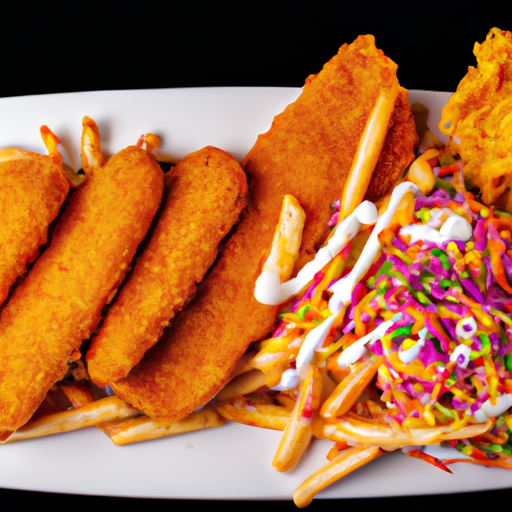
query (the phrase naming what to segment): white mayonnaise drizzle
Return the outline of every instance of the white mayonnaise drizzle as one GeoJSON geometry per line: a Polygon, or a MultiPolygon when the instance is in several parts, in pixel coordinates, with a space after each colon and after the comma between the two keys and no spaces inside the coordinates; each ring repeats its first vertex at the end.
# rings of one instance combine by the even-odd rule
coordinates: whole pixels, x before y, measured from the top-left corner
{"type": "Polygon", "coordinates": [[[496,417],[507,411],[512,405],[512,394],[505,394],[497,397],[496,402],[493,406],[490,399],[486,400],[478,410],[474,412],[474,417],[477,422],[482,423],[488,421],[488,419],[496,417]]]}
{"type": "Polygon", "coordinates": [[[306,336],[296,357],[296,367],[300,368],[312,361],[315,349],[325,341],[336,316],[331,316],[326,319],[318,326],[310,331],[306,336]]]}
{"type": "Polygon", "coordinates": [[[329,309],[332,314],[336,314],[342,309],[344,305],[350,302],[353,289],[366,273],[381,250],[381,245],[378,238],[379,233],[383,231],[390,223],[401,201],[406,193],[411,192],[416,196],[421,193],[420,189],[411,182],[405,182],[398,185],[393,192],[387,209],[379,218],[362,252],[352,270],[349,274],[334,284],[330,289],[333,293],[329,303],[329,309]]]}
{"type": "Polygon", "coordinates": [[[281,380],[279,384],[271,388],[272,390],[279,391],[294,389],[298,385],[299,381],[299,374],[298,370],[290,368],[284,372],[281,377],[281,380]]]}
{"type": "Polygon", "coordinates": [[[296,277],[281,284],[279,276],[279,268],[265,263],[263,271],[257,281],[254,294],[256,299],[261,303],[269,305],[278,305],[284,302],[297,293],[309,283],[320,270],[334,258],[359,231],[364,224],[373,224],[377,218],[377,210],[374,204],[368,201],[364,201],[345,219],[338,225],[325,246],[320,249],[313,260],[305,265],[296,277]]]}
{"type": "Polygon", "coordinates": [[[366,352],[365,344],[379,340],[383,337],[385,333],[393,324],[402,319],[402,313],[396,313],[392,319],[384,322],[371,332],[359,339],[343,351],[337,359],[338,366],[342,368],[354,363],[360,359],[366,352]]]}
{"type": "Polygon", "coordinates": [[[288,280],[291,275],[298,256],[300,247],[305,220],[305,213],[296,199],[290,195],[284,195],[283,202],[278,222],[275,232],[270,252],[264,264],[260,275],[255,283],[254,296],[259,303],[270,305],[278,305],[285,301],[281,296],[281,283],[288,280]]]}
{"type": "Polygon", "coordinates": [[[425,339],[428,331],[425,327],[418,332],[419,338],[413,346],[408,349],[398,352],[398,356],[401,361],[408,364],[415,360],[418,356],[421,350],[425,344],[425,339]]]}
{"type": "Polygon", "coordinates": [[[447,208],[440,208],[431,211],[431,219],[425,224],[412,224],[401,228],[399,234],[403,236],[411,236],[410,243],[413,244],[419,241],[432,242],[438,244],[451,240],[458,240],[466,242],[471,239],[473,232],[471,224],[468,223],[466,219],[447,208]],[[439,230],[435,229],[441,226],[439,230]]]}

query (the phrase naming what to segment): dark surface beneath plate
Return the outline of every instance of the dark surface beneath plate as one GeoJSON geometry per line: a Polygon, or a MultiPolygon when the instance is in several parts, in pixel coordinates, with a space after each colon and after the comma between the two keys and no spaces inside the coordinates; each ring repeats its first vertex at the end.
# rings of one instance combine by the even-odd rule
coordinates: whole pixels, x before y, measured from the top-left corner
{"type": "MultiPolygon", "coordinates": [[[[127,511],[148,508],[153,512],[165,511],[170,512],[182,510],[188,510],[192,507],[199,510],[218,508],[222,512],[239,512],[245,509],[250,509],[256,505],[259,509],[271,512],[290,512],[298,510],[292,501],[262,501],[258,502],[236,501],[224,501],[216,502],[208,501],[166,500],[154,499],[156,500],[66,495],[5,490],[0,492],[3,503],[16,503],[17,508],[37,503],[38,508],[44,509],[46,505],[53,506],[57,504],[69,510],[79,504],[83,510],[89,510],[99,505],[106,508],[127,511]]],[[[509,503],[512,497],[512,489],[460,494],[358,499],[334,500],[314,500],[306,509],[311,512],[329,510],[333,511],[341,506],[345,511],[360,510],[365,510],[367,506],[371,510],[472,510],[476,504],[509,503]]],[[[372,482],[367,482],[370,487],[372,482]]]]}
{"type": "MultiPolygon", "coordinates": [[[[249,86],[272,86],[301,87],[309,74],[318,72],[344,42],[351,42],[359,34],[374,33],[378,46],[399,65],[399,80],[408,89],[454,90],[469,66],[476,63],[471,51],[475,41],[483,41],[489,29],[494,26],[512,31],[512,23],[506,27],[502,2],[490,1],[478,4],[477,10],[472,11],[468,2],[425,0],[421,2],[380,2],[377,7],[368,2],[339,2],[336,9],[324,3],[281,2],[282,12],[276,8],[277,3],[239,2],[225,9],[220,2],[210,2],[207,8],[191,1],[186,7],[168,2],[139,4],[131,11],[109,11],[104,4],[86,2],[79,10],[54,12],[48,4],[42,3],[29,9],[23,4],[12,2],[2,8],[4,24],[0,33],[2,77],[0,81],[0,97],[94,90],[137,89],[172,87],[249,86]]],[[[5,504],[27,505],[73,507],[80,503],[86,510],[99,506],[116,507],[128,510],[150,506],[152,511],[190,508],[191,502],[179,500],[145,500],[52,494],[0,489],[0,500],[5,504]]],[[[510,489],[488,492],[433,496],[345,500],[341,504],[349,510],[356,507],[399,507],[410,509],[417,506],[470,507],[477,503],[506,503],[512,496],[512,472],[510,489]]],[[[296,510],[291,502],[260,502],[266,510],[296,510]]],[[[315,500],[308,510],[326,510],[341,505],[333,500],[315,500]]],[[[252,506],[247,502],[221,502],[220,510],[238,510],[252,506]]],[[[80,462],[81,446],[70,457],[69,469],[80,462]]],[[[191,504],[200,508],[218,506],[211,502],[202,501],[191,504]]]]}
{"type": "Polygon", "coordinates": [[[284,86],[301,87],[309,74],[318,72],[344,42],[350,43],[360,34],[374,34],[378,46],[399,65],[399,80],[407,89],[454,90],[469,66],[475,62],[472,52],[474,42],[484,40],[489,29],[494,26],[510,30],[503,15],[503,3],[493,0],[479,4],[477,10],[472,10],[468,2],[456,1],[425,0],[421,2],[338,2],[338,9],[325,2],[308,3],[306,9],[293,2],[272,3],[240,2],[224,8],[222,2],[209,2],[206,7],[194,1],[178,7],[172,2],[151,2],[133,9],[110,9],[103,4],[88,2],[76,15],[65,11],[53,12],[44,3],[23,11],[13,1],[3,7],[4,26],[0,34],[2,53],[0,96],[80,91],[174,87],[245,86],[284,86]]]}

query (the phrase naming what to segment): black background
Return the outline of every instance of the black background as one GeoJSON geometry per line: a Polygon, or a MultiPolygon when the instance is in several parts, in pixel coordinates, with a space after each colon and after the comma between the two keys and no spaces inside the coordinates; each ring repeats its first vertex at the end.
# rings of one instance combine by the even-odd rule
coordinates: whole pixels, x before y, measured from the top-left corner
{"type": "MultiPolygon", "coordinates": [[[[163,3],[151,1],[114,8],[107,2],[86,2],[58,10],[49,3],[41,3],[36,7],[2,6],[2,30],[0,34],[0,97],[77,91],[182,87],[237,86],[302,86],[307,75],[320,71],[323,64],[335,54],[341,44],[352,41],[358,34],[374,33],[378,46],[399,65],[398,75],[402,85],[410,89],[454,90],[469,66],[476,63],[471,51],[475,41],[482,41],[491,26],[512,30],[512,21],[504,10],[505,2],[480,2],[475,10],[469,2],[424,0],[420,2],[352,2],[278,2],[209,2],[206,7],[190,1],[186,6],[170,1],[163,3]]],[[[119,507],[125,509],[149,507],[153,510],[174,510],[191,506],[187,502],[59,495],[0,489],[0,498],[6,507],[31,505],[35,499],[39,507],[50,506],[119,507]]],[[[511,488],[499,491],[458,495],[350,500],[340,502],[315,500],[308,510],[326,510],[336,506],[404,507],[468,507],[481,498],[488,503],[508,503],[512,495],[512,472],[511,488]]],[[[282,511],[295,509],[291,502],[265,503],[265,507],[282,511]]],[[[223,502],[222,509],[237,510],[251,505],[238,502],[223,502]]],[[[199,502],[198,507],[215,507],[211,502],[199,502]]]]}
{"type": "Polygon", "coordinates": [[[454,90],[469,66],[475,62],[472,52],[474,42],[483,40],[491,26],[512,29],[502,25],[508,17],[499,7],[503,3],[492,0],[479,5],[479,10],[471,10],[469,2],[424,0],[420,3],[360,1],[331,3],[318,1],[314,6],[303,7],[297,2],[239,2],[227,8],[225,2],[207,2],[207,8],[190,1],[185,8],[171,1],[165,3],[155,0],[117,11],[104,3],[89,1],[73,12],[51,11],[46,3],[22,12],[11,3],[2,9],[0,97],[78,91],[173,87],[234,86],[302,86],[307,76],[320,70],[344,42],[351,42],[360,34],[374,33],[379,47],[399,65],[399,78],[403,86],[410,89],[454,90]]]}

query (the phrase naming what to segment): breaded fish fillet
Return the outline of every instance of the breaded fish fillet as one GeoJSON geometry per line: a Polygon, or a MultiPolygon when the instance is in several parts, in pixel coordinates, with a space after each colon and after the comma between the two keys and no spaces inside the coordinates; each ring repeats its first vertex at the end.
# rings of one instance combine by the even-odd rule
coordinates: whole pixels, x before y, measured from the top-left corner
{"type": "Polygon", "coordinates": [[[236,160],[225,152],[212,146],[208,146],[187,156],[165,176],[165,198],[155,229],[147,246],[117,296],[87,354],[88,371],[93,381],[100,386],[104,386],[126,376],[139,361],[147,350],[158,341],[165,327],[196,291],[196,283],[201,282],[207,270],[215,260],[220,242],[232,228],[247,200],[247,181],[245,173],[236,160]]]}
{"type": "Polygon", "coordinates": [[[301,96],[275,119],[269,132],[261,136],[241,164],[249,174],[250,201],[241,221],[210,274],[199,287],[195,297],[157,344],[127,378],[114,383],[113,389],[121,397],[150,416],[157,418],[177,419],[183,417],[212,398],[227,381],[236,362],[250,343],[268,335],[275,321],[277,309],[258,303],[252,296],[262,257],[270,246],[284,195],[290,194],[296,197],[306,213],[301,253],[296,270],[312,258],[326,237],[326,227],[331,214],[328,204],[340,196],[368,118],[383,88],[397,87],[396,65],[375,48],[373,36],[361,36],[351,45],[344,45],[319,74],[308,78],[301,96]]]}
{"type": "Polygon", "coordinates": [[[65,375],[68,369],[68,361],[72,360],[82,341],[90,336],[100,320],[101,311],[123,279],[138,245],[148,229],[160,202],[163,189],[163,174],[157,162],[144,150],[130,146],[111,158],[105,165],[85,180],[84,184],[71,195],[65,211],[56,224],[50,246],[35,263],[24,282],[17,287],[0,315],[0,440],[4,440],[14,431],[29,420],[51,386],[65,375]]]}
{"type": "Polygon", "coordinates": [[[439,129],[457,139],[450,139],[449,146],[454,152],[458,152],[464,164],[464,177],[481,190],[483,199],[489,205],[493,205],[498,197],[511,185],[512,175],[512,33],[493,28],[489,32],[483,44],[475,43],[474,52],[478,63],[478,67],[469,67],[466,75],[461,81],[456,91],[443,109],[439,129]]]}
{"type": "Polygon", "coordinates": [[[46,243],[49,225],[56,217],[69,191],[70,185],[61,167],[54,162],[50,157],[27,151],[11,148],[0,150],[0,305],[3,303],[16,279],[24,274],[28,264],[35,260],[40,246],[46,243]]]}

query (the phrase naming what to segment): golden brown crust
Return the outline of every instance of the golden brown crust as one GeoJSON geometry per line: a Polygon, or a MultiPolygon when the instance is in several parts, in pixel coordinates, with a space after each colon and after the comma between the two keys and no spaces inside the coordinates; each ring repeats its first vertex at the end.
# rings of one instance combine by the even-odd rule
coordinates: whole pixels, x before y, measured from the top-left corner
{"type": "Polygon", "coordinates": [[[511,183],[512,177],[512,33],[493,28],[489,32],[485,41],[481,44],[475,43],[474,51],[479,67],[469,67],[466,75],[461,81],[455,93],[444,108],[439,126],[440,130],[456,138],[460,144],[454,139],[450,139],[449,146],[454,153],[459,153],[464,165],[464,177],[481,190],[485,204],[492,205],[511,183]]]}
{"type": "Polygon", "coordinates": [[[163,175],[156,161],[141,149],[130,147],[117,154],[85,181],[84,185],[73,193],[62,216],[57,223],[52,238],[51,245],[37,261],[22,284],[18,286],[0,316],[0,439],[4,439],[29,419],[51,386],[67,373],[69,357],[92,332],[99,322],[101,311],[112,293],[122,281],[137,247],[144,236],[159,205],[163,188],[163,175]]]}
{"type": "Polygon", "coordinates": [[[50,157],[28,152],[20,151],[19,158],[0,162],[0,305],[3,303],[17,278],[25,274],[27,265],[37,258],[39,247],[46,242],[49,225],[56,217],[69,191],[69,183],[60,167],[50,157]]]}
{"type": "Polygon", "coordinates": [[[284,194],[293,194],[306,212],[306,222],[298,268],[310,260],[326,236],[326,226],[331,214],[328,203],[339,198],[368,117],[382,88],[396,80],[396,65],[375,48],[373,36],[360,36],[351,46],[345,45],[319,74],[308,78],[302,95],[280,115],[275,118],[271,130],[260,137],[242,163],[249,175],[250,202],[241,222],[209,276],[204,280],[192,302],[177,318],[172,328],[164,332],[162,339],[127,377],[113,385],[115,392],[154,418],[180,419],[213,397],[226,382],[234,365],[250,343],[267,336],[275,320],[276,308],[257,303],[252,294],[262,256],[270,245],[284,194]]]}
{"type": "Polygon", "coordinates": [[[139,361],[147,350],[158,341],[164,329],[175,315],[189,300],[217,255],[218,245],[234,225],[246,203],[247,189],[247,180],[243,170],[235,159],[222,150],[209,146],[189,155],[165,176],[166,196],[155,229],[147,246],[117,296],[87,354],[89,374],[96,384],[103,386],[126,376],[139,361]]]}

